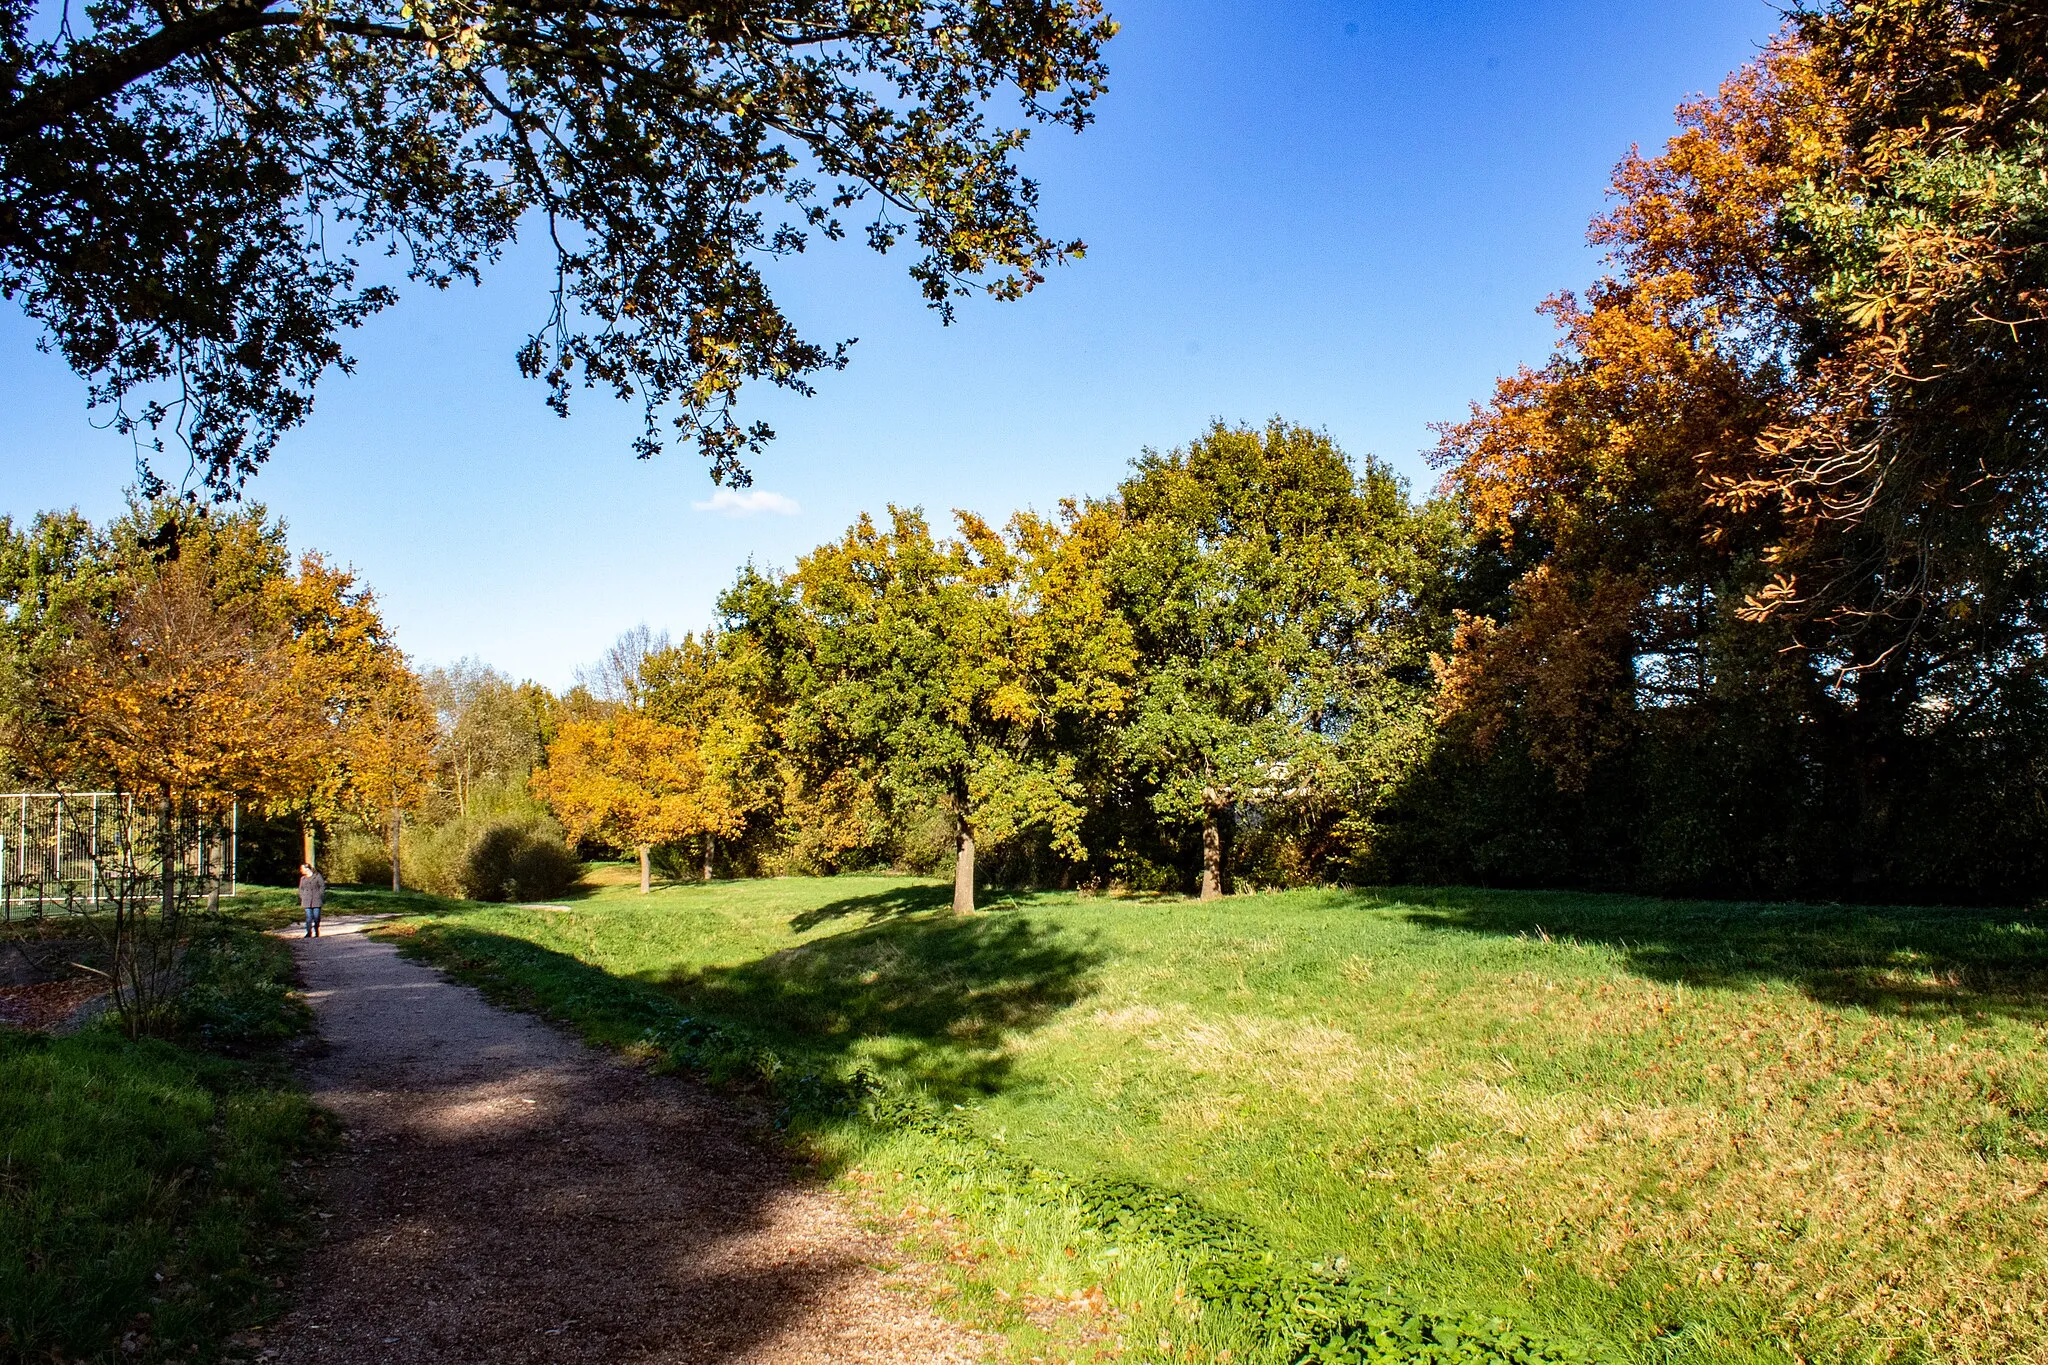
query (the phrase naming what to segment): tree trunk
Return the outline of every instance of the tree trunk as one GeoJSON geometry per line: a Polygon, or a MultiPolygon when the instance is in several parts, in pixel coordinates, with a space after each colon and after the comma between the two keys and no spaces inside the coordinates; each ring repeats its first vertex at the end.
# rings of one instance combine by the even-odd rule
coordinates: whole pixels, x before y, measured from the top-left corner
{"type": "Polygon", "coordinates": [[[650,863],[651,845],[642,844],[638,846],[638,850],[640,870],[640,894],[648,894],[651,889],[651,878],[650,863]]]}
{"type": "Polygon", "coordinates": [[[401,862],[401,846],[402,812],[395,808],[391,811],[390,836],[391,889],[395,893],[402,891],[401,862]]]}
{"type": "Polygon", "coordinates": [[[1205,902],[1221,899],[1225,893],[1225,859],[1223,815],[1226,808],[1213,802],[1205,802],[1202,832],[1202,872],[1199,899],[1205,902]]]}
{"type": "Polygon", "coordinates": [[[715,844],[714,837],[707,833],[703,837],[701,880],[708,884],[713,878],[713,859],[715,844]]]}
{"type": "Polygon", "coordinates": [[[302,819],[302,836],[303,850],[302,861],[317,870],[318,866],[315,828],[310,819],[302,819]]]}
{"type": "Polygon", "coordinates": [[[975,874],[975,844],[972,834],[963,822],[958,832],[953,904],[954,911],[961,914],[972,913],[975,908],[974,880],[975,874]]]}

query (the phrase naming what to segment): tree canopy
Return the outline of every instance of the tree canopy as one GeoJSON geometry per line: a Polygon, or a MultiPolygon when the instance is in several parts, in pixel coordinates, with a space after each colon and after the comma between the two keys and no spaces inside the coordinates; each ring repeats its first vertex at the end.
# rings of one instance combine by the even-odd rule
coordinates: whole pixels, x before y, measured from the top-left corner
{"type": "Polygon", "coordinates": [[[973,290],[1015,299],[1082,244],[1049,238],[1037,224],[1037,191],[1017,160],[1034,125],[1084,128],[1105,82],[1102,48],[1116,29],[1096,0],[687,0],[649,4],[616,0],[234,0],[170,7],[97,0],[51,27],[30,0],[5,0],[0,26],[0,290],[21,303],[120,426],[148,441],[183,440],[212,492],[229,495],[309,411],[319,378],[348,364],[341,336],[393,302],[404,282],[437,288],[478,277],[522,231],[544,238],[556,261],[554,293],[517,360],[563,413],[578,386],[608,391],[643,408],[642,457],[662,448],[665,424],[699,445],[719,481],[748,482],[744,457],[773,434],[734,415],[740,386],[753,379],[807,393],[808,376],[845,363],[846,348],[801,337],[773,297],[763,263],[854,234],[879,251],[914,243],[913,282],[942,315],[973,290]]]}
{"type": "Polygon", "coordinates": [[[1144,658],[1137,699],[1121,740],[1122,757],[1150,782],[1152,806],[1163,819],[1202,827],[1204,899],[1225,893],[1230,812],[1247,805],[1301,805],[1312,796],[1350,795],[1339,773],[1346,755],[1371,742],[1394,719],[1382,709],[1419,711],[1426,679],[1426,640],[1406,628],[1416,558],[1406,492],[1386,467],[1372,460],[1358,471],[1325,435],[1276,421],[1262,431],[1217,425],[1185,449],[1142,457],[1118,494],[1126,529],[1111,553],[1112,577],[1144,658]]]}
{"type": "Polygon", "coordinates": [[[601,716],[567,720],[548,749],[548,765],[534,774],[534,790],[547,802],[573,836],[595,838],[639,853],[642,893],[649,890],[651,847],[729,829],[734,822],[710,773],[696,735],[630,707],[619,707],[601,716]]]}
{"type": "Polygon", "coordinates": [[[1549,364],[1508,377],[1468,421],[1446,428],[1439,457],[1474,531],[1498,546],[1513,587],[1474,608],[1446,676],[1446,709],[1486,748],[1506,738],[1571,791],[1618,803],[1630,784],[1664,793],[1669,828],[1643,845],[1742,863],[1767,884],[1876,884],[1930,851],[1901,834],[1960,797],[1973,760],[2024,771],[2034,760],[2048,631],[2043,592],[2044,350],[2048,329],[2048,204],[2041,111],[2048,96],[2048,19],[2035,7],[1957,0],[1815,5],[1715,96],[1680,109],[1681,131],[1659,155],[1630,157],[1615,176],[1616,208],[1593,226],[1613,271],[1584,294],[1551,301],[1563,338],[1549,364]],[[1778,850],[1757,863],[1740,848],[1778,850]]]}

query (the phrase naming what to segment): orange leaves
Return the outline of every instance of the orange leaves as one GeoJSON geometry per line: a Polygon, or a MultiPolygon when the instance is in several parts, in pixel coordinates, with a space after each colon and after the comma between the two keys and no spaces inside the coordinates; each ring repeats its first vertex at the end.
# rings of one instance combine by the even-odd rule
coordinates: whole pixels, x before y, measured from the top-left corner
{"type": "Polygon", "coordinates": [[[565,720],[547,751],[548,764],[533,774],[533,786],[574,837],[597,837],[624,847],[670,843],[704,833],[722,836],[736,833],[745,816],[734,810],[709,771],[698,734],[630,707],[620,707],[599,718],[565,720]]]}
{"type": "Polygon", "coordinates": [[[1471,724],[1476,742],[1484,749],[1496,742],[1511,713],[1519,718],[1533,755],[1556,772],[1560,787],[1582,787],[1593,761],[1623,740],[1616,720],[1627,704],[1629,622],[1646,595],[1640,580],[1600,572],[1576,581],[1546,563],[1526,575],[1513,587],[1514,611],[1506,627],[1480,617],[1461,620],[1451,660],[1438,662],[1441,716],[1471,724]]]}
{"type": "Polygon", "coordinates": [[[1678,109],[1679,131],[1654,160],[1633,153],[1617,169],[1612,191],[1619,204],[1595,223],[1589,239],[1610,248],[1632,281],[1686,273],[1696,295],[1742,295],[1770,273],[1780,205],[1786,193],[1840,161],[1847,113],[1842,96],[1819,71],[1808,47],[1783,36],[1756,62],[1728,77],[1714,98],[1690,101],[1678,109]]]}
{"type": "Polygon", "coordinates": [[[103,783],[199,798],[238,797],[277,807],[366,813],[412,804],[425,777],[418,762],[400,763],[399,750],[409,745],[414,760],[432,732],[414,679],[394,647],[371,594],[315,553],[292,565],[282,528],[257,507],[209,515],[182,503],[139,504],[102,531],[78,523],[77,557],[67,571],[93,590],[69,593],[37,626],[43,644],[32,670],[42,703],[15,716],[9,735],[46,780],[64,785],[103,783]],[[379,795],[370,799],[357,787],[371,775],[379,795]]]}
{"type": "Polygon", "coordinates": [[[98,776],[128,790],[168,790],[181,793],[289,798],[312,786],[324,750],[323,720],[317,699],[300,686],[287,641],[261,624],[250,610],[216,606],[204,560],[193,557],[168,564],[156,577],[122,592],[110,620],[88,622],[51,680],[68,732],[98,776]]]}

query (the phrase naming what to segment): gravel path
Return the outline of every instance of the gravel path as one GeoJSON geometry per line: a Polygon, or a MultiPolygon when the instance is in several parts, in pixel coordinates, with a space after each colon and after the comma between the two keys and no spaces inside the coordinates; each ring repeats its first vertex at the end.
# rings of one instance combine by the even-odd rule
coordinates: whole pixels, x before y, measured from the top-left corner
{"type": "Polygon", "coordinates": [[[293,1362],[968,1362],[982,1359],[985,1343],[923,1310],[914,1274],[884,1272],[889,1249],[863,1232],[831,1193],[805,1180],[742,1109],[694,1085],[645,1074],[525,1016],[510,1013],[362,934],[362,922],[333,917],[321,939],[294,943],[327,1051],[308,1068],[313,1096],[345,1121],[347,1146],[320,1171],[323,1233],[294,1288],[294,1309],[264,1336],[264,1358],[293,1362]]]}

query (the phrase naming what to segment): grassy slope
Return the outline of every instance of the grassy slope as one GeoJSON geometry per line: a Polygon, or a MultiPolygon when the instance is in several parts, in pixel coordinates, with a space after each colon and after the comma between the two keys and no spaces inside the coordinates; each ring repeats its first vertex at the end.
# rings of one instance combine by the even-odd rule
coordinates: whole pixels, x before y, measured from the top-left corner
{"type": "MultiPolygon", "coordinates": [[[[661,992],[701,1017],[735,1022],[788,1057],[843,1073],[855,1064],[924,1087],[992,1146],[1059,1172],[1126,1175],[1247,1221],[1303,1257],[1339,1257],[1429,1303],[1497,1312],[1643,1360],[2048,1360],[2048,1067],[2048,931],[2031,914],[1690,904],[1551,894],[1302,892],[1200,904],[1029,896],[968,919],[943,913],[944,888],[903,879],[835,878],[668,888],[647,899],[608,885],[560,910],[470,907],[428,927],[433,952],[520,961],[528,983],[551,979],[551,1008],[622,1044],[645,1022],[605,1001],[614,981],[661,992]]],[[[1031,1239],[920,1169],[914,1139],[848,1146],[858,1180],[905,1168],[984,1239],[1031,1239]]],[[[1094,1266],[1113,1297],[1162,1293],[1158,1275],[1094,1266]]],[[[1128,1320],[1150,1342],[1159,1305],[1128,1320]]]]}
{"type": "Polygon", "coordinates": [[[131,1360],[215,1358],[232,1334],[277,1312],[280,1277],[297,1245],[303,1216],[285,1178],[291,1161],[319,1144],[320,1126],[304,1098],[269,1054],[304,1025],[304,1010],[290,995],[289,950],[240,921],[203,932],[191,959],[199,976],[185,1040],[129,1042],[106,1024],[54,1039],[0,1030],[0,1359],[131,1360]]]}

